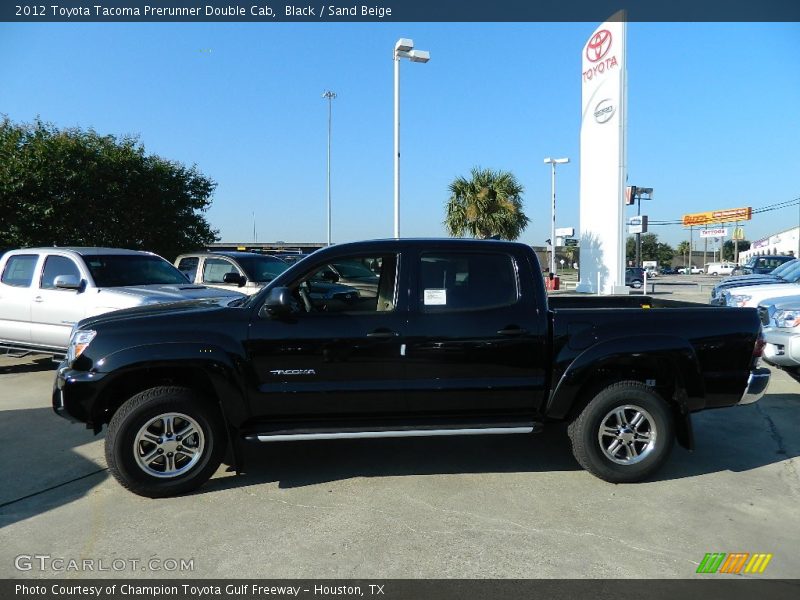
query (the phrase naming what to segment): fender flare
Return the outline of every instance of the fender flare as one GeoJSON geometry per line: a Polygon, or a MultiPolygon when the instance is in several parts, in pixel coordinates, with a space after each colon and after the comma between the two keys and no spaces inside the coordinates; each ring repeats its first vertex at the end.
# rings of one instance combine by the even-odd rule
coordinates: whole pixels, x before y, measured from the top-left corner
{"type": "Polygon", "coordinates": [[[704,398],[705,390],[702,374],[695,350],[687,340],[669,335],[642,335],[603,341],[590,347],[577,356],[570,364],[554,387],[546,406],[545,414],[550,418],[563,419],[569,415],[583,387],[597,369],[624,364],[656,366],[657,370],[674,378],[676,390],[675,398],[681,413],[688,416],[689,410],[687,398],[704,398]]]}
{"type": "Polygon", "coordinates": [[[249,416],[250,411],[247,399],[243,358],[241,354],[227,351],[218,345],[196,341],[150,343],[128,347],[112,353],[96,361],[94,367],[97,372],[104,375],[103,400],[95,403],[93,412],[103,411],[108,404],[108,396],[115,384],[128,379],[136,373],[147,371],[158,371],[167,373],[171,370],[192,370],[201,371],[208,379],[213,389],[215,397],[228,427],[235,427],[249,416]]]}

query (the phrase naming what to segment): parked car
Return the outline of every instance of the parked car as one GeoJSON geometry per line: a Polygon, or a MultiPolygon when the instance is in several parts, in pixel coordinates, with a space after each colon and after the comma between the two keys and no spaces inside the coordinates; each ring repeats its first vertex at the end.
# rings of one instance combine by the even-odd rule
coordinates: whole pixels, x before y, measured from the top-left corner
{"type": "Polygon", "coordinates": [[[713,262],[707,264],[704,269],[707,274],[716,276],[723,275],[727,276],[732,274],[733,270],[736,266],[734,263],[720,262],[713,262]]]}
{"type": "Polygon", "coordinates": [[[197,299],[243,297],[237,291],[223,291],[189,283],[183,275],[165,259],[148,252],[107,248],[66,248],[53,247],[13,250],[4,254],[0,262],[0,348],[23,352],[38,352],[64,355],[68,346],[71,328],[81,319],[119,309],[137,306],[197,299]]]}
{"type": "Polygon", "coordinates": [[[647,268],[649,269],[645,269],[646,275],[647,273],[647,278],[657,278],[659,275],[658,270],[655,268],[647,268]]]}
{"type": "Polygon", "coordinates": [[[769,255],[765,256],[753,256],[743,265],[736,265],[731,275],[768,274],[784,263],[794,260],[796,257],[789,255],[769,255]]]}
{"type": "Polygon", "coordinates": [[[625,285],[635,289],[639,289],[643,286],[645,274],[645,269],[638,267],[627,267],[625,273],[625,285]]]}
{"type": "Polygon", "coordinates": [[[727,277],[713,287],[710,296],[710,304],[719,305],[723,305],[724,301],[722,296],[722,292],[728,289],[736,287],[747,287],[765,284],[782,283],[794,283],[800,281],[800,260],[797,259],[784,263],[769,274],[757,274],[733,276],[727,277]]]}
{"type": "MultiPolygon", "coordinates": [[[[275,256],[248,252],[227,251],[185,254],[176,258],[175,264],[190,280],[216,288],[241,291],[249,295],[255,294],[281,273],[291,266],[275,256]]],[[[325,304],[336,302],[356,303],[361,295],[355,287],[335,283],[318,276],[309,280],[305,285],[305,292],[311,302],[325,304]]]]}
{"type": "Polygon", "coordinates": [[[195,490],[215,472],[230,442],[236,470],[242,469],[243,444],[294,440],[525,433],[540,431],[549,422],[565,422],[577,463],[600,478],[617,483],[639,481],[655,473],[667,459],[674,441],[692,447],[692,412],[755,402],[765,393],[770,370],[756,367],[763,341],[756,309],[726,309],[644,296],[547,297],[536,254],[530,246],[509,242],[458,239],[436,240],[403,239],[343,244],[324,248],[278,276],[256,295],[230,303],[187,304],[122,311],[83,320],[73,334],[68,358],[58,369],[52,399],[55,412],[99,432],[108,424],[104,453],[112,476],[134,493],[157,498],[195,490]],[[378,295],[353,304],[316,305],[303,299],[304,285],[329,264],[365,263],[378,280],[378,295]]]}
{"type": "Polygon", "coordinates": [[[192,282],[222,289],[231,289],[253,295],[290,266],[280,258],[269,255],[250,252],[234,251],[216,251],[214,252],[201,252],[184,254],[177,257],[174,264],[192,282]]]}
{"type": "Polygon", "coordinates": [[[700,268],[693,265],[692,266],[679,268],[678,271],[679,274],[704,274],[704,269],[700,268]]]}
{"type": "Polygon", "coordinates": [[[747,307],[757,307],[762,301],[772,298],[782,298],[800,294],[800,280],[792,283],[762,283],[755,285],[745,285],[727,288],[721,292],[722,303],[724,306],[747,307]]]}
{"type": "Polygon", "coordinates": [[[673,267],[665,266],[667,267],[661,267],[660,269],[660,274],[665,275],[678,274],[679,270],[673,267]]]}
{"type": "Polygon", "coordinates": [[[764,300],[759,304],[758,309],[764,329],[765,345],[763,353],[764,360],[771,364],[787,369],[796,370],[800,367],[800,295],[779,298],[772,298],[764,300]]]}

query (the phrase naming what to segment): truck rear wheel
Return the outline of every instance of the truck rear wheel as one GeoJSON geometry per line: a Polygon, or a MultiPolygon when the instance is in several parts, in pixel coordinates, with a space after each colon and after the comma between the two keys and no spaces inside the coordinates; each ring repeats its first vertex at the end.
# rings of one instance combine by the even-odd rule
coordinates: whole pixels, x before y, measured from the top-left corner
{"type": "Polygon", "coordinates": [[[105,445],[105,452],[109,470],[119,483],[136,494],[153,498],[182,494],[197,488],[210,478],[219,466],[224,456],[226,437],[221,416],[218,410],[199,399],[187,388],[166,386],[148,389],[134,396],[124,403],[110,420],[105,445]]]}
{"type": "Polygon", "coordinates": [[[637,482],[646,478],[659,469],[669,456],[675,437],[674,426],[670,410],[666,402],[652,389],[637,381],[624,381],[610,385],[599,392],[569,426],[568,431],[575,458],[583,468],[600,478],[613,483],[637,482]]]}

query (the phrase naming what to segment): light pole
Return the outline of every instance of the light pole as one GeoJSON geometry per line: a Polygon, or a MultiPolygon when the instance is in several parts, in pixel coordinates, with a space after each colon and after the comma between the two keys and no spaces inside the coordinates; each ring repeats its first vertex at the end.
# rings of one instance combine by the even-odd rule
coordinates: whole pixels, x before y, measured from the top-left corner
{"type": "Polygon", "coordinates": [[[401,58],[407,58],[413,62],[427,63],[430,59],[430,52],[413,49],[413,39],[401,38],[395,44],[393,53],[394,69],[394,238],[400,238],[400,222],[399,203],[400,183],[399,179],[400,137],[399,125],[400,117],[400,109],[399,105],[400,95],[399,63],[401,58]]]}
{"type": "Polygon", "coordinates": [[[556,220],[556,164],[564,164],[569,163],[569,158],[554,158],[548,157],[544,159],[544,164],[551,164],[551,190],[552,196],[551,213],[551,248],[550,271],[554,276],[556,272],[555,263],[556,235],[555,237],[556,220]]]}
{"type": "Polygon", "coordinates": [[[332,113],[332,102],[337,96],[335,92],[327,90],[323,93],[322,98],[328,100],[328,131],[327,154],[327,245],[331,246],[331,192],[330,177],[331,171],[330,167],[331,163],[331,135],[332,113]]]}

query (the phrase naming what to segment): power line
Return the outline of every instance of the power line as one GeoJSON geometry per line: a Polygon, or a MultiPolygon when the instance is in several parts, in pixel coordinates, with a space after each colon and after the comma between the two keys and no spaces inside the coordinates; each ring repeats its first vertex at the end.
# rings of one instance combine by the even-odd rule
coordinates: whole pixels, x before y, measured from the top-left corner
{"type": "MultiPolygon", "coordinates": [[[[752,214],[761,214],[772,211],[799,205],[800,203],[800,197],[797,198],[772,204],[752,210],[752,214]]],[[[683,225],[683,219],[676,219],[674,220],[649,220],[647,225],[683,225]]]]}

